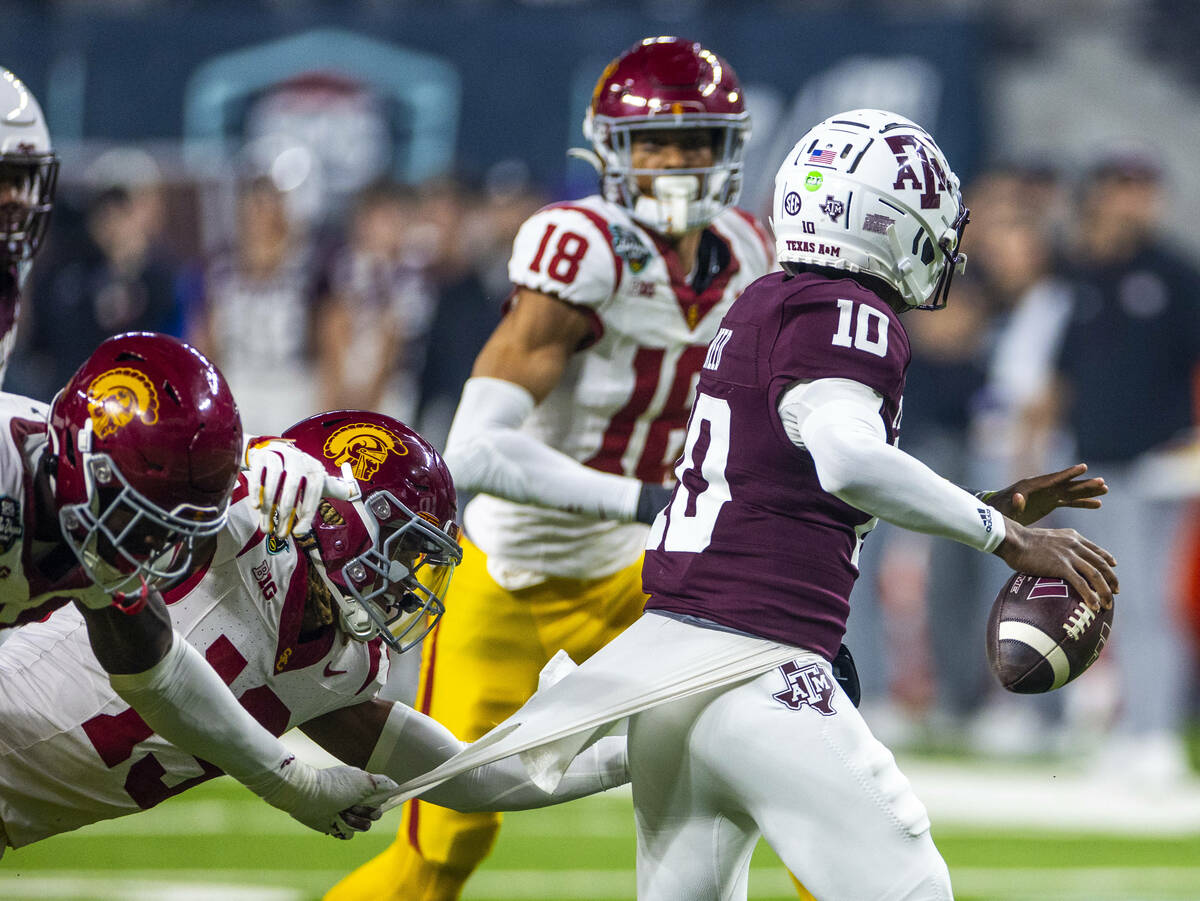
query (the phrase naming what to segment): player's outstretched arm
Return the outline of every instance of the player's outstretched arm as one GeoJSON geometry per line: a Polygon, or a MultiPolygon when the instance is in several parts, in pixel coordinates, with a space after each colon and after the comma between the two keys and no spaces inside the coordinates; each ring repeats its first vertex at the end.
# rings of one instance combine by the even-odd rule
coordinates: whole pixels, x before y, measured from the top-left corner
{"type": "MultiPolygon", "coordinates": [[[[573,352],[589,337],[591,325],[585,313],[549,295],[523,288],[517,293],[516,302],[481,351],[461,397],[447,441],[445,456],[459,491],[488,493],[518,502],[627,521],[638,519],[643,484],[636,479],[593,470],[520,430],[521,424],[557,385],[573,352]]],[[[666,499],[656,498],[643,506],[649,519],[658,512],[666,499]]]]}
{"type": "Polygon", "coordinates": [[[1079,463],[1058,472],[1022,479],[1002,490],[993,492],[978,492],[977,496],[1012,520],[1024,525],[1031,525],[1060,507],[1087,509],[1099,509],[1103,503],[1098,499],[1109,491],[1102,477],[1082,478],[1088,470],[1087,464],[1079,463]]]}
{"type": "Polygon", "coordinates": [[[312,829],[343,839],[365,830],[379,814],[379,804],[397,788],[391,780],[347,766],[319,769],[295,759],[291,752],[243,709],[208,663],[171,626],[161,597],[154,591],[144,609],[131,615],[113,607],[91,610],[81,606],[87,625],[90,642],[115,691],[163,738],[191,754],[215,764],[268,802],[312,829]]]}
{"type": "MultiPolygon", "coordinates": [[[[301,729],[325,749],[346,762],[364,766],[368,771],[385,774],[400,784],[432,770],[468,746],[437,721],[402,704],[375,700],[332,712],[303,725],[301,729]]],[[[463,812],[524,810],[560,803],[616,787],[629,781],[625,748],[624,735],[603,737],[573,760],[553,792],[535,786],[519,757],[510,757],[467,771],[420,795],[423,800],[463,812]]]]}

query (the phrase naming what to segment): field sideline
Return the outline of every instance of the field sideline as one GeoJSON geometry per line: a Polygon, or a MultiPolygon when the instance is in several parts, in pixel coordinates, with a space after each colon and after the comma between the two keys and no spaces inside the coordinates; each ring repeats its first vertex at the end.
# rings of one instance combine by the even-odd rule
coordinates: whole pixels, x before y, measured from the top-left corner
{"type": "MultiPolygon", "coordinates": [[[[914,759],[901,762],[931,810],[936,841],[949,863],[959,901],[1194,901],[1200,897],[1200,787],[1154,797],[1139,792],[1101,791],[1092,780],[1048,765],[1004,768],[978,763],[951,763],[914,759]]],[[[346,844],[314,835],[258,801],[229,779],[221,779],[177,797],[148,813],[98,825],[7,854],[0,866],[0,898],[16,901],[202,901],[309,901],[356,863],[382,848],[394,834],[399,812],[392,812],[370,833],[346,844]]],[[[634,897],[632,806],[626,789],[600,796],[542,811],[510,814],[493,858],[471,881],[464,901],[519,901],[527,899],[606,901],[634,897]]],[[[792,899],[786,875],[769,848],[760,844],[751,875],[751,899],[792,899]]]]}

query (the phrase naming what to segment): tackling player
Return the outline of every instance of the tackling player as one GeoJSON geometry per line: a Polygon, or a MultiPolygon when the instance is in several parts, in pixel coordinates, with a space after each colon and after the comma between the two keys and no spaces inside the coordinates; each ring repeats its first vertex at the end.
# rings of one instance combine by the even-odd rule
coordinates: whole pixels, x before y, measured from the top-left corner
{"type": "MultiPolygon", "coordinates": [[[[743,289],[774,266],[765,232],[752,216],[736,208],[749,125],[740,83],[727,62],[697,43],[669,36],[644,39],[609,64],[597,83],[583,129],[594,151],[584,151],[599,171],[603,195],[545,207],[524,223],[515,240],[508,273],[515,289],[507,313],[477,358],[448,436],[446,457],[460,489],[480,493],[466,508],[464,552],[454,607],[426,641],[417,705],[462,738],[475,739],[516,709],[534,692],[540,667],[561,647],[577,661],[587,658],[642,614],[641,559],[648,524],[666,500],[699,370],[720,319],[743,289]]],[[[394,898],[410,901],[458,898],[466,879],[493,847],[499,816],[457,814],[417,802],[409,805],[396,841],[384,853],[345,878],[326,896],[331,901],[394,898]]]]}
{"type": "MultiPolygon", "coordinates": [[[[447,729],[409,708],[373,698],[387,678],[385,642],[398,653],[417,644],[439,615],[459,556],[454,485],[439,455],[419,436],[391,417],[359,411],[342,411],[309,418],[286,431],[282,438],[320,462],[292,459],[293,469],[308,478],[351,470],[355,492],[349,499],[331,497],[321,502],[311,533],[285,538],[264,533],[249,475],[238,482],[225,526],[198,552],[206,560],[187,580],[164,593],[173,626],[212,666],[248,710],[276,735],[297,725],[340,759],[402,780],[427,770],[464,747],[447,729]]],[[[86,824],[147,809],[220,773],[211,762],[191,755],[157,734],[110,686],[96,657],[88,649],[85,623],[76,611],[65,610],[21,630],[0,649],[0,831],[15,848],[86,824]]],[[[534,787],[517,758],[470,772],[428,794],[431,801],[467,809],[518,809],[562,801],[626,782],[623,737],[602,740],[574,763],[567,779],[552,793],[534,787]]]]}
{"type": "Polygon", "coordinates": [[[0,383],[3,379],[15,341],[21,289],[47,229],[52,208],[59,164],[51,148],[49,133],[39,104],[20,79],[0,66],[0,383]]]}
{"type": "MultiPolygon", "coordinates": [[[[159,589],[185,579],[193,569],[198,544],[223,529],[242,450],[242,432],[236,406],[220,373],[200,353],[172,337],[134,332],[105,340],[48,406],[16,395],[0,394],[0,629],[34,622],[74,601],[101,672],[108,673],[114,690],[162,735],[234,776],[266,800],[318,831],[345,837],[370,826],[369,799],[393,786],[349,766],[320,770],[301,763],[238,704],[210,665],[173,632],[159,589]]],[[[0,683],[0,695],[11,696],[27,683],[21,673],[7,673],[0,683]]]]}

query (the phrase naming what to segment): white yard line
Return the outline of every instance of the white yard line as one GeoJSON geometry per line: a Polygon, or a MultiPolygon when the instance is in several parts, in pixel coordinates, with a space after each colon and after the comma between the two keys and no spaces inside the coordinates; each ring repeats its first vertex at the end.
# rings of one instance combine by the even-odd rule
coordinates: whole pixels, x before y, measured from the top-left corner
{"type": "MultiPolygon", "coordinates": [[[[246,871],[127,870],[123,871],[61,871],[53,876],[0,876],[0,898],[46,901],[279,901],[296,901],[311,896],[313,883],[328,885],[344,874],[339,871],[255,871],[258,884],[245,882],[246,871]]],[[[953,875],[956,892],[1015,901],[1131,901],[1192,901],[1200,896],[1200,867],[980,868],[956,868],[953,875]]],[[[463,897],[468,901],[519,898],[529,901],[605,901],[632,897],[636,880],[632,870],[483,870],[473,876],[463,897]]],[[[752,870],[750,898],[791,897],[790,881],[781,869],[752,870]]]]}
{"type": "Polygon", "coordinates": [[[927,805],[936,836],[938,827],[1023,828],[1132,835],[1200,835],[1200,779],[1158,790],[1104,780],[1089,772],[1071,769],[1068,763],[1018,767],[972,763],[949,763],[942,761],[900,760],[901,769],[909,777],[919,798],[927,805]]]}

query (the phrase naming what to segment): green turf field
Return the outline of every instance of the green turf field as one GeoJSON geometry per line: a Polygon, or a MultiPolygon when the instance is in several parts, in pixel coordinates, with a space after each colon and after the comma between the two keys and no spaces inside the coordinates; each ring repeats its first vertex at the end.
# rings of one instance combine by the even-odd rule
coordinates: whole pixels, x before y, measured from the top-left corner
{"type": "MultiPolygon", "coordinates": [[[[95,826],[6,854],[0,865],[0,898],[16,901],[83,899],[90,901],[297,901],[316,898],[346,870],[384,846],[394,834],[398,813],[390,813],[373,832],[347,843],[312,834],[257,800],[231,781],[222,778],[178,797],[147,813],[95,826]]],[[[933,833],[950,866],[959,901],[1179,901],[1200,899],[1200,829],[1188,834],[1119,835],[1061,829],[973,828],[937,823],[933,833]]],[[[532,899],[632,899],[634,892],[634,842],[629,794],[619,791],[552,809],[509,815],[494,856],[470,883],[465,898],[490,901],[532,899]]],[[[784,870],[765,845],[756,853],[751,881],[752,899],[793,899],[784,870]]]]}

